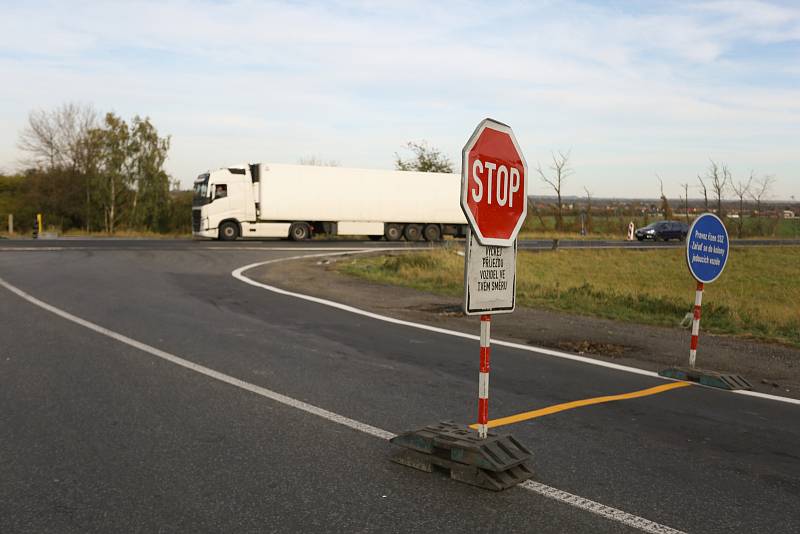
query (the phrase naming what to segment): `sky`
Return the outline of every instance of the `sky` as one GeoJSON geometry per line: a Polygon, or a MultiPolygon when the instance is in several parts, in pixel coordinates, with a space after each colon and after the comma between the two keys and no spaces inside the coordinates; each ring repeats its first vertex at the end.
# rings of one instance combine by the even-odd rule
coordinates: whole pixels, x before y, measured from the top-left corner
{"type": "Polygon", "coordinates": [[[296,163],[306,157],[337,161],[344,167],[393,168],[395,153],[408,158],[405,142],[426,140],[460,166],[461,149],[477,124],[487,116],[511,125],[530,165],[529,194],[551,193],[533,171],[539,163],[546,170],[553,151],[570,151],[571,174],[563,193],[582,196],[586,187],[595,197],[658,197],[658,174],[669,197],[679,197],[683,183],[691,183],[690,196],[699,197],[696,175],[705,173],[711,160],[728,164],[735,180],[774,174],[773,199],[800,198],[800,2],[720,1],[701,2],[621,1],[438,2],[418,1],[257,2],[253,1],[51,2],[0,2],[0,171],[18,171],[23,157],[16,144],[31,110],[51,110],[66,102],[89,104],[100,112],[112,111],[124,117],[146,116],[173,141],[166,169],[187,188],[199,172],[242,162],[296,163]]]}

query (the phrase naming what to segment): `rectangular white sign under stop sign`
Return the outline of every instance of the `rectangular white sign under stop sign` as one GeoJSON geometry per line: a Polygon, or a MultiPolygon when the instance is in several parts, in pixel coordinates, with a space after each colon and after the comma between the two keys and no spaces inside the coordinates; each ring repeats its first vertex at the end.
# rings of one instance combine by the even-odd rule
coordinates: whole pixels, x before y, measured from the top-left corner
{"type": "Polygon", "coordinates": [[[496,246],[485,246],[480,244],[472,231],[468,230],[465,254],[465,285],[464,312],[468,315],[507,313],[514,312],[515,303],[516,257],[517,252],[516,239],[513,246],[506,247],[496,246]]]}

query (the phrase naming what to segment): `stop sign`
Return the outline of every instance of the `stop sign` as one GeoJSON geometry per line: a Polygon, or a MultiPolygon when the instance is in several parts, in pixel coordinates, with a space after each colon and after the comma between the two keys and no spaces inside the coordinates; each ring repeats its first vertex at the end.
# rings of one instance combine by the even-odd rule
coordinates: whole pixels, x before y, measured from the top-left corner
{"type": "Polygon", "coordinates": [[[462,151],[462,169],[461,206],[473,232],[481,244],[487,246],[512,246],[527,213],[527,164],[511,128],[505,124],[486,118],[479,124],[462,151]]]}

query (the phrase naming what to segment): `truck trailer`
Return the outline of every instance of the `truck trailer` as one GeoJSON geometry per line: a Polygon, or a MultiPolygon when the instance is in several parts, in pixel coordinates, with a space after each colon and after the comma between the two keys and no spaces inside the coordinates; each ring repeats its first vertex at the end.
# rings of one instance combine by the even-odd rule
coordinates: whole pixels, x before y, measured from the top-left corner
{"type": "Polygon", "coordinates": [[[439,241],[446,235],[461,237],[466,235],[466,219],[460,207],[460,190],[461,178],[458,174],[358,169],[350,168],[258,163],[227,167],[200,174],[195,181],[192,213],[193,233],[194,237],[227,240],[243,238],[289,238],[295,240],[307,240],[314,234],[367,236],[373,240],[439,241]]]}

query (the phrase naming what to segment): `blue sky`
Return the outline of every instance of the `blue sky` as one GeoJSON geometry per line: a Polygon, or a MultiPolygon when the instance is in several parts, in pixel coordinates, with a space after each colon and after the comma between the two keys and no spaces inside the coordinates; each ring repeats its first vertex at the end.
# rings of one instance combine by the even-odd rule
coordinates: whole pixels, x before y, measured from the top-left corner
{"type": "MultiPolygon", "coordinates": [[[[173,136],[168,170],[185,185],[203,170],[246,161],[294,162],[309,155],[355,167],[389,168],[406,141],[426,140],[458,163],[462,146],[480,120],[488,115],[512,125],[530,165],[546,164],[553,150],[571,150],[574,173],[565,186],[566,193],[582,195],[584,186],[596,196],[657,196],[659,173],[669,196],[677,197],[684,182],[695,184],[711,159],[728,163],[736,180],[754,173],[776,175],[775,198],[800,197],[800,2],[713,1],[709,2],[346,2],[260,2],[234,0],[221,2],[0,2],[0,169],[16,170],[22,157],[15,144],[31,109],[50,109],[68,101],[92,104],[97,110],[150,116],[161,133],[173,136]]],[[[547,194],[544,183],[530,180],[532,194],[547,194]]]]}

